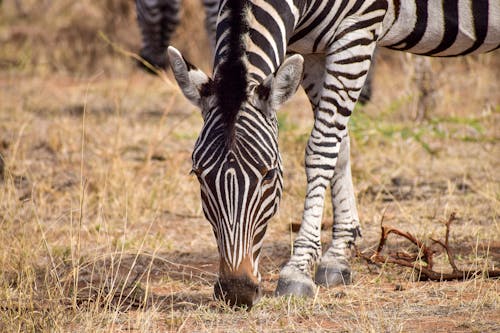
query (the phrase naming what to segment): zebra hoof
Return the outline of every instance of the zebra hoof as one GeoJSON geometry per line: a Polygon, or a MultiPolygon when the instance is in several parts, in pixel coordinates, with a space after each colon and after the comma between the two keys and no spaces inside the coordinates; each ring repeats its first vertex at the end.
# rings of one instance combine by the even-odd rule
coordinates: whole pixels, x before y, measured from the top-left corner
{"type": "Polygon", "coordinates": [[[293,272],[286,272],[292,270],[290,269],[284,268],[280,276],[277,287],[275,293],[276,296],[283,296],[292,295],[302,297],[314,297],[316,289],[316,287],[314,283],[310,277],[302,273],[297,271],[293,272]]]}
{"type": "Polygon", "coordinates": [[[315,278],[315,283],[322,286],[328,287],[332,287],[342,285],[347,285],[352,283],[352,276],[351,269],[347,261],[343,260],[336,260],[327,263],[321,262],[316,271],[315,278]]]}

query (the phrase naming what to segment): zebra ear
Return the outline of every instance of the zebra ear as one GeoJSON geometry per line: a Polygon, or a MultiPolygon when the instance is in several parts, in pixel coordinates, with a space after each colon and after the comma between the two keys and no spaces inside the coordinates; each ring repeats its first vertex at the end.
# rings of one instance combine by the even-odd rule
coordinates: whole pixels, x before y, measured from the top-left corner
{"type": "Polygon", "coordinates": [[[201,108],[202,104],[202,98],[211,90],[207,87],[211,86],[212,81],[205,73],[186,61],[180,52],[170,45],[167,50],[170,64],[177,82],[180,88],[187,99],[196,106],[201,108]]]}
{"type": "Polygon", "coordinates": [[[303,70],[303,65],[304,61],[301,55],[296,54],[291,56],[285,60],[274,74],[269,75],[257,89],[256,91],[260,100],[266,101],[271,112],[276,110],[291,97],[295,94],[302,80],[303,70]]]}

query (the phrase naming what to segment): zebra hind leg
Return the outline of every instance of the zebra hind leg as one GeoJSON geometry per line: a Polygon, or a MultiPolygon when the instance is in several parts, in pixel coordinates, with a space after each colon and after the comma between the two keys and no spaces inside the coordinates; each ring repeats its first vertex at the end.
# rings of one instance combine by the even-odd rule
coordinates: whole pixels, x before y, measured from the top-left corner
{"type": "Polygon", "coordinates": [[[316,284],[328,287],[345,284],[350,284],[352,281],[352,275],[349,263],[351,249],[357,237],[361,235],[360,230],[359,218],[356,205],[349,160],[350,152],[349,136],[345,136],[342,141],[334,176],[331,182],[332,202],[334,209],[334,220],[332,236],[332,243],[329,249],[324,253],[316,270],[315,279],[316,284]]]}

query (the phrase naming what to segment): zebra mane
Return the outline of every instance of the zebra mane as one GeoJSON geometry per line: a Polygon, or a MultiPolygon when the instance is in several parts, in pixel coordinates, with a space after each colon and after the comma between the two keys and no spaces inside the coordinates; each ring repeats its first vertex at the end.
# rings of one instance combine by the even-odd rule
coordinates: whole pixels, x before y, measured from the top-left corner
{"type": "Polygon", "coordinates": [[[224,29],[229,29],[228,36],[224,37],[225,39],[226,50],[223,54],[217,69],[215,80],[215,91],[223,116],[226,127],[226,142],[230,144],[234,135],[234,127],[237,114],[242,104],[247,99],[247,68],[245,62],[246,45],[244,43],[244,38],[249,30],[246,16],[247,0],[227,0],[225,8],[228,12],[229,16],[226,23],[222,26],[217,28],[217,34],[222,37],[224,29]]]}

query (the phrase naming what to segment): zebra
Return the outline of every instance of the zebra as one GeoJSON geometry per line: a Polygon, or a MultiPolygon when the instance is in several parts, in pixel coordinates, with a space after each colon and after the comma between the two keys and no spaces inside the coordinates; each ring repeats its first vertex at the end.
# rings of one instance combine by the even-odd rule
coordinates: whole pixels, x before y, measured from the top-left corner
{"type": "Polygon", "coordinates": [[[314,124],[305,150],[306,194],[301,227],[293,245],[293,254],[280,272],[275,295],[314,296],[317,285],[332,286],[351,283],[352,275],[349,260],[353,246],[361,234],[350,168],[348,122],[366,77],[376,45],[423,55],[448,57],[495,50],[500,46],[500,0],[406,0],[222,0],[217,24],[213,76],[210,77],[183,58],[182,54],[171,45],[167,51],[174,76],[185,97],[201,110],[203,125],[192,154],[192,172],[199,180],[203,212],[213,229],[220,257],[219,277],[214,287],[214,296],[233,305],[253,306],[260,297],[258,262],[268,222],[277,211],[283,188],[282,162],[278,148],[277,110],[302,85],[309,98],[314,114],[314,124]],[[325,195],[329,187],[332,193],[334,220],[330,247],[322,254],[320,234],[325,195]]]}

